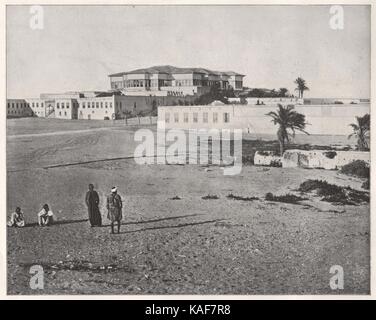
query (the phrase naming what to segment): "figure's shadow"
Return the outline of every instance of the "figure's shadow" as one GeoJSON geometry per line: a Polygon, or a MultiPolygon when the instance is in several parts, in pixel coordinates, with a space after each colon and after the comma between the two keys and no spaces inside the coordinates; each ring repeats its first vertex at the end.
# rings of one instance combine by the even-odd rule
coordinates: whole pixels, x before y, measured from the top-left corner
{"type": "MultiPolygon", "coordinates": [[[[82,219],[78,220],[62,220],[54,221],[52,225],[49,226],[60,225],[70,224],[86,222],[89,220],[87,219],[82,219]]],[[[33,223],[29,223],[25,225],[25,228],[30,227],[34,227],[39,226],[37,222],[33,223]]]]}
{"type": "MultiPolygon", "coordinates": [[[[196,222],[184,223],[179,224],[175,225],[159,226],[149,227],[140,229],[120,232],[120,234],[134,233],[146,231],[150,230],[163,229],[176,228],[180,228],[189,226],[200,225],[204,224],[213,223],[225,220],[226,219],[215,219],[213,220],[208,220],[196,222]]],[[[203,214],[189,214],[191,215],[186,215],[167,217],[155,219],[127,222],[122,223],[121,225],[135,225],[149,223],[164,221],[173,220],[190,217],[199,216],[203,214]]],[[[89,220],[87,219],[81,219],[77,220],[62,220],[56,221],[50,226],[70,224],[86,222],[89,220]]],[[[24,228],[33,227],[38,227],[38,223],[27,223],[24,228]]],[[[101,227],[110,227],[110,224],[106,224],[101,227]]]]}
{"type": "MultiPolygon", "coordinates": [[[[184,218],[188,217],[192,217],[202,215],[200,214],[189,214],[191,215],[186,215],[167,217],[154,219],[135,221],[121,223],[121,225],[134,225],[141,224],[150,223],[168,220],[172,220],[184,218]]],[[[54,222],[51,226],[57,225],[61,225],[79,223],[86,222],[90,219],[80,219],[78,220],[58,220],[54,222]]],[[[35,223],[27,223],[24,228],[31,227],[35,227],[39,226],[37,222],[33,222],[35,223]]],[[[104,224],[100,227],[109,227],[112,225],[108,224],[104,224]]]]}
{"type": "MultiPolygon", "coordinates": [[[[200,214],[189,214],[191,215],[186,215],[167,217],[155,219],[143,220],[127,222],[121,223],[121,225],[133,225],[149,223],[157,222],[162,221],[170,220],[174,220],[188,217],[192,217],[202,215],[200,214]]],[[[103,224],[102,227],[109,227],[112,225],[108,224],[103,224]]]]}
{"type": "Polygon", "coordinates": [[[180,228],[190,226],[200,225],[217,222],[225,220],[226,219],[216,219],[212,220],[209,220],[197,222],[188,223],[184,223],[176,225],[160,226],[144,228],[136,230],[126,231],[120,232],[120,234],[124,234],[142,232],[152,230],[163,229],[180,228]]]}

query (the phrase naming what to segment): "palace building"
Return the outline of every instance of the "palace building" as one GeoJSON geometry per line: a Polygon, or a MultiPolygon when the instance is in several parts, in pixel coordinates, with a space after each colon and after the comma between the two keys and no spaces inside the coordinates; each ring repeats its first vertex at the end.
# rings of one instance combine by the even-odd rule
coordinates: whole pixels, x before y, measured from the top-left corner
{"type": "Polygon", "coordinates": [[[88,120],[121,119],[138,116],[148,116],[157,114],[157,109],[161,106],[171,106],[176,105],[185,106],[194,104],[197,98],[210,91],[213,86],[223,90],[229,89],[242,90],[244,75],[231,71],[222,72],[201,68],[179,68],[171,66],[156,66],[154,67],[124,72],[109,75],[111,88],[109,91],[76,91],[61,93],[41,93],[39,98],[13,99],[7,99],[7,117],[11,118],[20,117],[36,117],[66,119],[84,119],[88,120]]]}
{"type": "Polygon", "coordinates": [[[226,89],[243,90],[243,81],[244,75],[231,71],[214,71],[202,68],[180,68],[166,65],[168,66],[156,66],[148,68],[112,74],[109,75],[112,90],[121,90],[126,95],[146,95],[169,96],[201,95],[209,91],[211,87],[216,86],[224,90],[226,89]]]}

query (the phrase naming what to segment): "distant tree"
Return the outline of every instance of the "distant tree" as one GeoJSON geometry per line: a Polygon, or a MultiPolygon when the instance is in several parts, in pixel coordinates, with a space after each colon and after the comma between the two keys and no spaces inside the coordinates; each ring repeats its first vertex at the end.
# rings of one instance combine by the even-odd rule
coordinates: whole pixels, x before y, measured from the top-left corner
{"type": "Polygon", "coordinates": [[[226,97],[230,98],[234,98],[235,96],[235,92],[233,88],[231,87],[228,88],[223,91],[223,95],[226,97]]]}
{"type": "Polygon", "coordinates": [[[278,96],[278,95],[275,89],[272,89],[270,93],[270,97],[272,97],[273,98],[278,96]]]}
{"type": "Polygon", "coordinates": [[[270,112],[265,115],[272,117],[272,122],[276,125],[278,125],[277,137],[280,145],[280,155],[282,156],[285,149],[285,145],[290,142],[290,138],[295,136],[295,131],[300,131],[306,134],[309,134],[304,130],[306,125],[305,119],[305,115],[299,113],[294,110],[294,105],[289,105],[285,107],[278,103],[278,110],[275,112],[270,112]],[[291,131],[292,133],[288,132],[291,131]]]}
{"type": "Polygon", "coordinates": [[[152,103],[152,110],[158,109],[157,108],[158,104],[156,100],[153,100],[152,103]]]}
{"type": "Polygon", "coordinates": [[[245,97],[240,97],[240,104],[243,105],[247,105],[248,103],[248,102],[245,97]]]}
{"type": "Polygon", "coordinates": [[[370,128],[370,114],[366,114],[362,117],[356,117],[356,123],[353,123],[349,125],[353,128],[353,133],[349,135],[348,139],[349,138],[354,137],[352,136],[357,137],[357,146],[358,150],[362,151],[366,151],[369,150],[370,128]]]}
{"type": "Polygon", "coordinates": [[[125,110],[123,113],[126,118],[128,118],[132,117],[133,113],[129,110],[125,110]]]}
{"type": "Polygon", "coordinates": [[[265,97],[265,91],[261,89],[259,89],[255,88],[257,89],[252,89],[249,94],[250,97],[255,97],[260,98],[265,97]]]}
{"type": "Polygon", "coordinates": [[[288,92],[288,89],[286,88],[280,88],[279,91],[279,97],[286,97],[288,92]]]}
{"type": "Polygon", "coordinates": [[[228,104],[229,102],[226,96],[225,95],[224,91],[220,90],[219,85],[211,87],[211,88],[209,92],[202,95],[195,99],[195,104],[200,105],[207,105],[217,100],[223,102],[224,104],[228,104]]]}
{"type": "Polygon", "coordinates": [[[293,82],[297,85],[297,88],[294,90],[298,91],[299,95],[299,98],[303,98],[304,92],[305,91],[309,90],[310,89],[306,86],[306,82],[303,78],[299,77],[293,82]]]}

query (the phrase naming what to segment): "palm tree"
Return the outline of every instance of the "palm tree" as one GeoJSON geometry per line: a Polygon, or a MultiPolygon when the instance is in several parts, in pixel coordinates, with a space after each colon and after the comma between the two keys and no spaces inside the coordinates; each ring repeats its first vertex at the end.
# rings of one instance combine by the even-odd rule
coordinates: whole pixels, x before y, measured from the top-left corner
{"type": "Polygon", "coordinates": [[[353,128],[353,133],[348,136],[349,139],[353,136],[357,137],[357,146],[358,150],[362,151],[366,151],[369,150],[370,127],[370,114],[366,114],[362,117],[356,117],[357,123],[353,123],[349,125],[353,128]]]}
{"type": "Polygon", "coordinates": [[[296,85],[297,83],[297,88],[294,90],[298,91],[299,95],[299,98],[303,98],[304,91],[310,90],[309,89],[306,85],[306,83],[304,79],[300,77],[298,77],[294,82],[296,85]]]}
{"type": "Polygon", "coordinates": [[[289,105],[285,107],[278,103],[278,110],[275,112],[270,112],[265,115],[272,117],[273,124],[280,125],[277,132],[277,136],[280,146],[280,155],[282,156],[285,149],[286,142],[290,142],[290,138],[295,136],[295,131],[300,131],[306,134],[310,134],[304,130],[307,123],[305,121],[305,115],[302,114],[295,111],[293,105],[289,105]],[[288,133],[290,129],[293,133],[288,133]]]}

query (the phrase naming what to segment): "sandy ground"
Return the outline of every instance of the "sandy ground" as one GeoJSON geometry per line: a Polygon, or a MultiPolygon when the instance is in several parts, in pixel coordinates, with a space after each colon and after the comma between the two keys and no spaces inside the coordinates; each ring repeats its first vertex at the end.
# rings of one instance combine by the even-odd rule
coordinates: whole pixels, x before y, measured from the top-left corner
{"type": "Polygon", "coordinates": [[[334,206],[312,197],[300,205],[270,202],[263,199],[267,192],[282,194],[294,191],[305,179],[324,179],[329,182],[360,189],[362,181],[342,175],[334,171],[272,168],[244,166],[239,176],[224,176],[221,168],[196,165],[137,165],[133,159],[121,159],[134,153],[133,133],[137,128],[106,124],[106,130],[98,130],[99,124],[87,122],[81,127],[75,122],[62,121],[53,126],[40,119],[8,120],[7,157],[7,202],[8,214],[17,206],[22,206],[28,225],[23,229],[7,228],[8,256],[8,294],[15,294],[365,294],[369,293],[369,205],[351,206],[334,206]],[[105,197],[113,185],[117,185],[125,204],[123,224],[120,235],[111,235],[104,206],[105,197]],[[101,210],[105,227],[90,229],[84,199],[88,183],[94,183],[101,199],[101,210]],[[36,214],[46,201],[57,216],[59,224],[46,228],[35,227],[36,214]],[[29,267],[36,264],[42,265],[45,270],[45,290],[29,289],[29,267]],[[332,291],[329,286],[330,268],[335,264],[344,268],[344,290],[332,291]],[[236,195],[260,197],[259,201],[243,201],[227,199],[229,193],[236,195]],[[201,198],[209,194],[218,195],[218,200],[205,200],[201,198]],[[38,135],[37,127],[42,125],[46,134],[38,135]],[[69,130],[81,130],[72,135],[69,130]],[[178,195],[182,200],[171,200],[178,195]],[[66,132],[56,135],[55,131],[66,132]]]}

